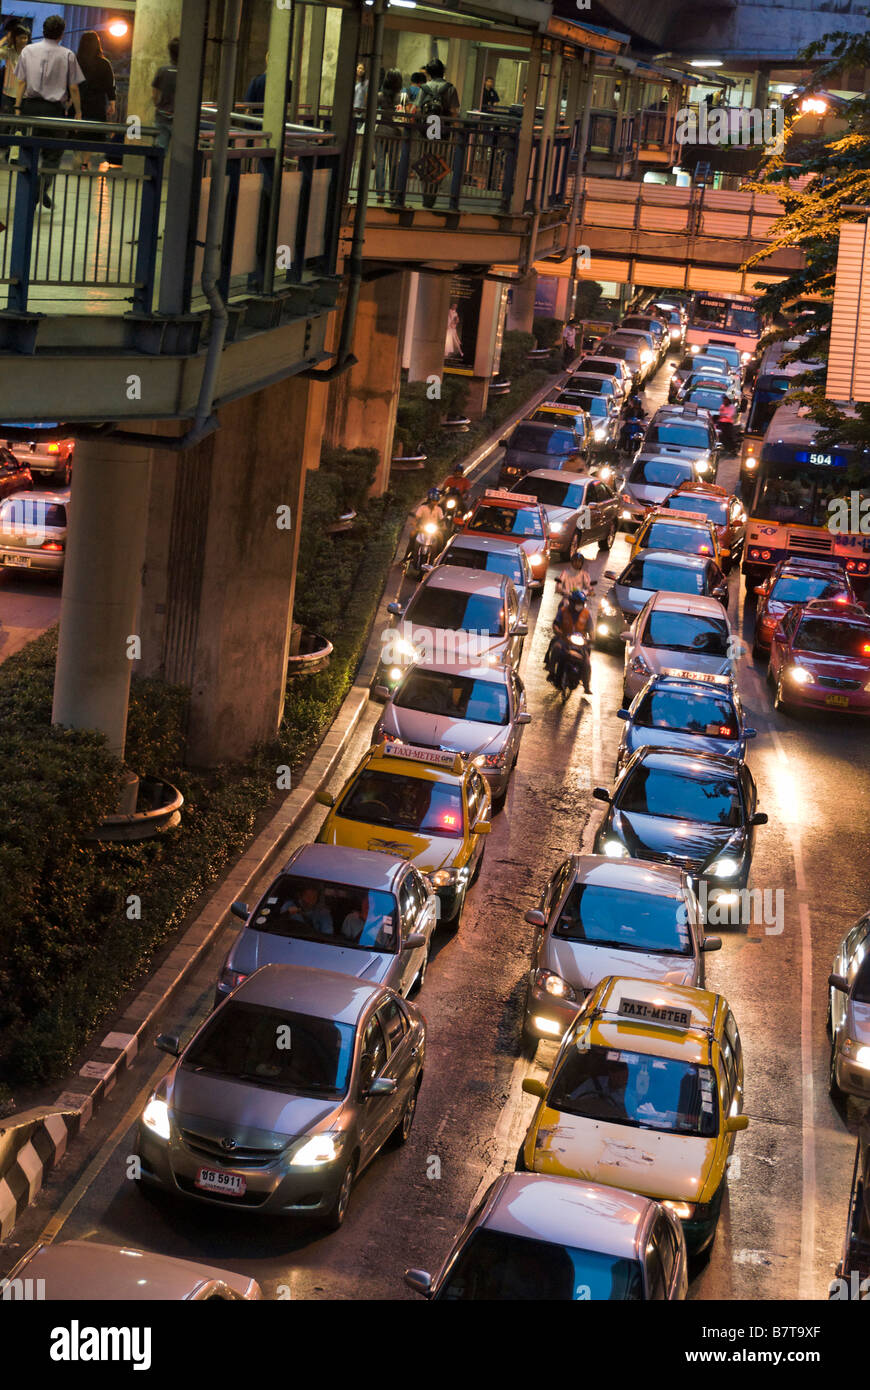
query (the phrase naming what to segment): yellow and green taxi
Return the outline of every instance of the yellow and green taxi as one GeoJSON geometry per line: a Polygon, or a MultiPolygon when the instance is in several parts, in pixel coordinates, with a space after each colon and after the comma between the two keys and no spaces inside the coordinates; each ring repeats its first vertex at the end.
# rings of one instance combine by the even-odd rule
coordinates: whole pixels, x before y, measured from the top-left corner
{"type": "Polygon", "coordinates": [[[715,525],[710,519],[697,513],[672,509],[665,507],[657,507],[648,512],[638,529],[631,543],[630,555],[632,559],[642,550],[662,549],[712,557],[724,572],[730,560],[730,552],[724,551],[715,525]]]}
{"type": "Polygon", "coordinates": [[[734,1018],[725,997],[705,990],[609,975],[595,988],[565,1034],[547,1081],[526,1078],[522,1088],[540,1100],[517,1160],[517,1169],[600,1182],[661,1200],[681,1220],[689,1252],[698,1254],[713,1242],[727,1179],[727,1165],[736,1132],[745,1128],[741,1042],[734,1018]]]}
{"type": "Polygon", "coordinates": [[[397,740],[386,740],[370,748],[336,798],[322,791],[316,799],[331,808],[316,839],[320,842],[404,856],[429,878],[439,897],[439,920],[452,929],[458,926],[466,892],[479,873],[486,837],[490,830],[491,798],[487,782],[475,766],[457,753],[403,743],[397,740]]]}

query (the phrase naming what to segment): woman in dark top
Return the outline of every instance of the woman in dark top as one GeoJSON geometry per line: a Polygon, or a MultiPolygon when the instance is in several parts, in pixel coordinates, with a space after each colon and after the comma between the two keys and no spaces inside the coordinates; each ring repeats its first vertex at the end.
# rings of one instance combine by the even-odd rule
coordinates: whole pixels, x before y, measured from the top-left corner
{"type": "Polygon", "coordinates": [[[394,164],[396,157],[396,141],[400,135],[395,116],[397,105],[404,85],[401,71],[397,69],[388,69],[378,95],[376,136],[375,180],[378,203],[384,202],[385,186],[389,185],[391,197],[394,191],[394,164]]]}
{"type": "MultiPolygon", "coordinates": [[[[114,76],[111,64],[103,52],[99,35],[94,31],[85,31],[81,37],[77,53],[77,58],[85,79],[80,85],[81,113],[82,119],[105,122],[114,119],[116,108],[116,93],[114,76]]],[[[88,155],[83,155],[81,163],[81,168],[88,169],[88,155]]]]}

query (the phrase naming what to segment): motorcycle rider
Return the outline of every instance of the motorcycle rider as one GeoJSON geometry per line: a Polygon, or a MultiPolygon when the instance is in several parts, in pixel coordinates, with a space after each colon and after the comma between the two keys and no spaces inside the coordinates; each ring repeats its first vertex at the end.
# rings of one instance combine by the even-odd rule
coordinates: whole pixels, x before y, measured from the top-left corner
{"type": "Polygon", "coordinates": [[[444,513],[439,503],[440,495],[439,489],[433,486],[429,490],[425,501],[419,505],[414,513],[414,523],[405,558],[406,562],[410,558],[415,549],[416,537],[419,532],[424,531],[427,524],[431,523],[436,526],[438,534],[433,537],[433,550],[443,531],[444,521],[444,513]]]}
{"type": "Polygon", "coordinates": [[[457,463],[450,474],[445,480],[442,486],[442,495],[452,491],[464,499],[470,490],[471,486],[470,480],[465,476],[465,468],[461,463],[457,463]]]}
{"type": "Polygon", "coordinates": [[[723,394],[718,415],[718,422],[724,446],[728,454],[735,453],[737,449],[736,428],[737,408],[734,402],[727,394],[723,394]]]}
{"type": "Polygon", "coordinates": [[[646,419],[646,411],[641,400],[637,386],[633,386],[623,408],[623,421],[619,438],[619,449],[628,452],[634,439],[640,431],[641,422],[646,419]]]}
{"type": "MultiPolygon", "coordinates": [[[[556,686],[560,686],[567,646],[574,635],[588,635],[592,620],[585,591],[575,588],[566,600],[560,604],[552,624],[553,636],[545,660],[548,670],[548,680],[556,686]]],[[[583,650],[581,674],[584,692],[590,694],[590,663],[588,649],[583,650]]]]}

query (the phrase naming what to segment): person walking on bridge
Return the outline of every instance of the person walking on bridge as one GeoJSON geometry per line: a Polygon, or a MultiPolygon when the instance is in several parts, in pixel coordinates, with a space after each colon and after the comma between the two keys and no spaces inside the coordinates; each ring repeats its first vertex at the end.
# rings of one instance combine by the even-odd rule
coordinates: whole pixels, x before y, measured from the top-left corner
{"type": "MultiPolygon", "coordinates": [[[[43,39],[25,47],[19,56],[16,68],[17,88],[15,111],[26,116],[43,117],[64,117],[70,101],[76,118],[81,119],[80,85],[85,79],[74,52],[59,43],[65,29],[65,20],[59,15],[51,15],[43,23],[43,39]]],[[[59,147],[44,151],[42,158],[42,205],[47,208],[52,207],[49,191],[64,150],[59,147]]],[[[47,130],[54,139],[63,138],[63,132],[45,127],[35,127],[36,133],[45,135],[47,130]]]]}

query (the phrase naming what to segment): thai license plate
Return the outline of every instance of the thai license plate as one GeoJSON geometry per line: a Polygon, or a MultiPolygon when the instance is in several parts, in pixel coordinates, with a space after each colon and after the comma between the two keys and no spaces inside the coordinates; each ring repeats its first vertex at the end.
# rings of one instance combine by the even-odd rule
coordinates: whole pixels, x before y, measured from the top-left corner
{"type": "Polygon", "coordinates": [[[16,567],[30,567],[30,557],[25,555],[20,555],[10,554],[3,557],[5,565],[16,567]]]}
{"type": "Polygon", "coordinates": [[[199,1169],[195,1185],[199,1188],[209,1191],[217,1191],[227,1195],[236,1196],[244,1195],[246,1188],[246,1180],[244,1176],[203,1167],[199,1169]]]}
{"type": "Polygon", "coordinates": [[[846,708],[849,706],[849,697],[845,695],[837,695],[833,694],[826,697],[825,703],[830,706],[846,708]]]}

